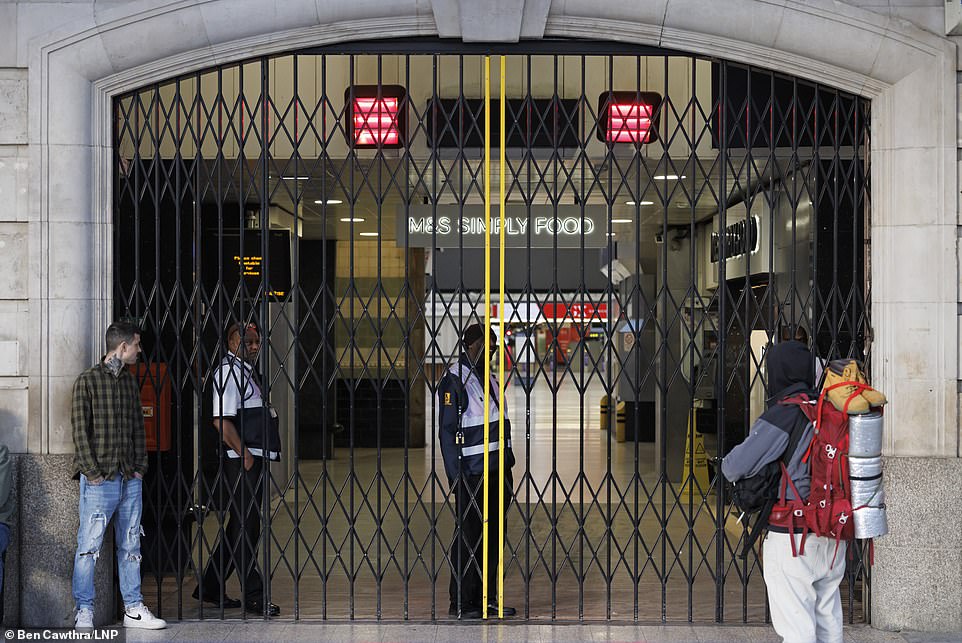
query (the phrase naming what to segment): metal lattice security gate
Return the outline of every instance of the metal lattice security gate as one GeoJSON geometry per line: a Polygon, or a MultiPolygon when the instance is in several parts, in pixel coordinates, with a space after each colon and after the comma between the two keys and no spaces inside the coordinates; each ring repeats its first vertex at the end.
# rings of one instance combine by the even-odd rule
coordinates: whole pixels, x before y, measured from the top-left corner
{"type": "MultiPolygon", "coordinates": [[[[118,96],[114,104],[114,313],[143,323],[146,354],[141,368],[151,463],[145,494],[144,593],[165,618],[240,616],[198,601],[190,593],[213,555],[222,534],[227,500],[211,496],[223,474],[225,453],[211,422],[212,374],[226,352],[225,328],[253,322],[262,332],[258,382],[281,416],[282,454],[257,496],[235,490],[228,502],[248,504],[260,520],[254,565],[269,576],[266,592],[288,618],[431,619],[447,617],[448,549],[456,517],[437,445],[437,380],[457,354],[460,331],[488,314],[502,341],[507,413],[513,424],[516,467],[504,549],[504,602],[528,619],[764,622],[765,593],[758,556],[738,557],[742,535],[716,480],[712,460],[738,443],[765,403],[764,347],[784,334],[807,330],[818,358],[868,355],[869,102],[837,90],[743,65],[652,49],[574,41],[486,47],[409,40],[342,45],[214,67],[118,96]],[[485,273],[485,236],[495,249],[485,273]],[[504,69],[504,119],[497,79],[504,69]],[[485,56],[493,71],[485,96],[485,56]]],[[[849,621],[867,618],[869,571],[855,550],[842,588],[849,621]]],[[[236,573],[227,583],[227,594],[240,596],[236,573]]]]}

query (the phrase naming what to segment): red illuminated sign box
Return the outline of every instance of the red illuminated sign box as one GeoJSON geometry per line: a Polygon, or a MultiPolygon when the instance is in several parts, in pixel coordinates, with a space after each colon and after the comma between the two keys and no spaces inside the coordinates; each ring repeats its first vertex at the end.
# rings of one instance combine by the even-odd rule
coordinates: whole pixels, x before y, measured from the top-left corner
{"type": "Polygon", "coordinates": [[[348,139],[357,148],[376,148],[391,149],[404,147],[406,141],[407,109],[405,88],[397,85],[354,85],[345,90],[345,104],[350,107],[347,122],[348,139]]]}
{"type": "Polygon", "coordinates": [[[608,320],[608,303],[586,303],[546,303],[541,305],[541,311],[547,321],[583,322],[604,321],[608,320]]]}
{"type": "Polygon", "coordinates": [[[616,91],[599,94],[598,109],[599,121],[597,131],[598,139],[609,144],[625,143],[636,144],[647,144],[658,140],[659,107],[662,99],[660,94],[653,92],[616,91]]]}

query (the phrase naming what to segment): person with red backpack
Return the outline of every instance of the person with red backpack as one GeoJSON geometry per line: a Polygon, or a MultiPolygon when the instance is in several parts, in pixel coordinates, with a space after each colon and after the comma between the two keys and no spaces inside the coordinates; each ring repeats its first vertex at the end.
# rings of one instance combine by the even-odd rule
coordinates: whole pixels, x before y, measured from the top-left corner
{"type": "Polygon", "coordinates": [[[845,571],[846,547],[851,534],[842,530],[850,527],[851,505],[846,510],[844,498],[834,498],[839,493],[844,495],[845,485],[840,478],[836,494],[831,465],[837,457],[841,463],[843,450],[821,441],[810,418],[815,418],[818,394],[814,389],[814,363],[809,348],[799,341],[791,340],[776,344],[766,352],[769,397],[767,410],[752,424],[749,436],[722,460],[722,473],[734,486],[735,501],[738,506],[740,484],[752,489],[752,482],[764,479],[769,487],[758,526],[769,529],[762,548],[764,578],[766,583],[773,627],[786,643],[841,643],[843,639],[843,616],[839,587],[845,571]],[[813,471],[822,471],[821,467],[827,461],[826,474],[815,473],[819,489],[812,490],[813,471]],[[773,485],[777,490],[777,498],[771,495],[773,485]]]}

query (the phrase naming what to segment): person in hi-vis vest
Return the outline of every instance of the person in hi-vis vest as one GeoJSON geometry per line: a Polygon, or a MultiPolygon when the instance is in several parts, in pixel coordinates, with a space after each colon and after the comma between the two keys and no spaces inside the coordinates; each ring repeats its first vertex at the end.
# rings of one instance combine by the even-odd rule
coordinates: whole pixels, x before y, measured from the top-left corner
{"type": "MultiPolygon", "coordinates": [[[[484,371],[485,335],[490,339],[492,357],[497,351],[497,336],[491,331],[485,333],[481,325],[473,324],[465,329],[462,335],[462,351],[458,362],[449,368],[439,384],[439,439],[448,481],[456,499],[456,520],[453,541],[449,554],[452,567],[449,616],[465,619],[482,618],[482,573],[483,555],[482,522],[484,458],[484,371]]],[[[489,423],[488,574],[488,617],[498,617],[497,594],[497,576],[499,555],[499,448],[498,405],[504,402],[498,399],[498,382],[492,375],[489,384],[489,423]]],[[[510,424],[507,418],[507,408],[503,406],[505,419],[504,488],[506,511],[511,498],[513,486],[511,468],[516,463],[511,447],[510,424]]],[[[502,609],[503,616],[513,616],[517,610],[506,606],[502,609]]]]}

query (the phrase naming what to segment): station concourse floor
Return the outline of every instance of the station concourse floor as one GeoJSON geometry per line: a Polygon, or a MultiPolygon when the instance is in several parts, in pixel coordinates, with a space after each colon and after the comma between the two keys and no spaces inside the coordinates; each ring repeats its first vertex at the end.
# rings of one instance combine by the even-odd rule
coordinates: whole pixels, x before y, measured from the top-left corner
{"type": "MultiPolygon", "coordinates": [[[[680,494],[681,485],[659,485],[653,443],[618,442],[601,428],[599,404],[605,390],[599,385],[580,386],[567,379],[553,396],[546,382],[534,387],[528,404],[523,388],[512,385],[506,394],[513,432],[515,499],[508,511],[504,600],[527,623],[586,621],[712,623],[720,610],[726,623],[765,623],[765,586],[757,562],[736,557],[737,535],[716,531],[717,500],[715,492],[680,494]],[[715,578],[719,562],[726,580],[722,588],[715,578]]],[[[453,504],[447,496],[440,453],[431,440],[424,449],[375,449],[337,449],[334,460],[300,462],[297,480],[279,481],[270,524],[271,600],[282,607],[281,621],[447,621],[449,569],[445,556],[454,526],[453,504]]],[[[240,610],[222,610],[190,598],[200,560],[210,556],[217,533],[217,517],[207,516],[201,534],[192,529],[190,554],[181,585],[173,575],[144,577],[144,598],[167,619],[240,619],[240,610]]],[[[852,622],[862,622],[861,587],[853,586],[852,622]]],[[[240,595],[236,575],[228,581],[228,596],[240,595]]]]}
{"type": "MultiPolygon", "coordinates": [[[[779,638],[770,626],[729,626],[581,624],[564,625],[534,624],[480,624],[460,625],[417,623],[393,624],[325,624],[306,623],[286,624],[258,621],[182,621],[171,623],[167,629],[158,631],[128,630],[125,639],[131,643],[149,643],[170,641],[221,642],[243,643],[247,641],[348,643],[449,643],[540,643],[566,642],[608,643],[777,643],[779,638]]],[[[844,633],[844,643],[959,643],[962,639],[962,633],[883,632],[864,625],[846,626],[844,633]]]]}

